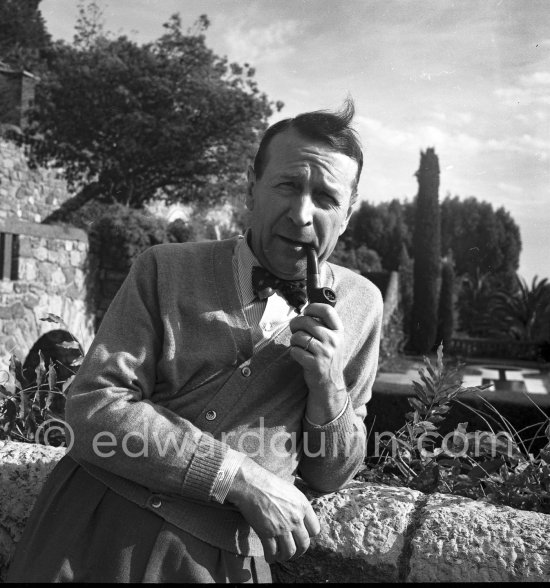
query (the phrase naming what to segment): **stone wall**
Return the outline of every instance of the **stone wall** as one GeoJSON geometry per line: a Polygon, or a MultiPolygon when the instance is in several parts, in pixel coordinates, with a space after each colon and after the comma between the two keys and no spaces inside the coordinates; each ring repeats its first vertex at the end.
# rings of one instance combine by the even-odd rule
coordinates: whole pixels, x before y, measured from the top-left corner
{"type": "Polygon", "coordinates": [[[70,195],[66,183],[55,170],[48,170],[43,168],[31,169],[22,148],[0,136],[0,220],[11,218],[32,222],[39,223],[61,205],[70,195]]]}
{"type": "Polygon", "coordinates": [[[0,279],[0,367],[6,367],[10,354],[16,354],[23,362],[29,350],[40,336],[49,331],[61,327],[53,323],[39,320],[50,313],[62,318],[71,333],[87,351],[93,337],[93,322],[86,312],[85,297],[84,265],[87,251],[87,234],[79,229],[42,225],[13,220],[0,221],[0,233],[18,234],[19,243],[18,280],[0,279]]]}
{"type": "Polygon", "coordinates": [[[15,280],[6,274],[0,281],[0,369],[5,369],[12,353],[22,361],[40,336],[51,330],[60,329],[59,325],[39,320],[49,313],[59,316],[86,351],[93,337],[93,322],[86,312],[84,270],[88,245],[86,232],[78,229],[38,224],[70,196],[66,183],[55,170],[30,168],[22,148],[0,136],[0,233],[9,236],[16,236],[18,253],[12,259],[17,268],[15,280]]]}
{"type": "MultiPolygon", "coordinates": [[[[340,492],[309,497],[320,522],[321,532],[312,542],[310,549],[304,556],[272,567],[274,579],[282,583],[415,582],[469,582],[550,581],[550,516],[502,507],[451,495],[427,494],[404,488],[354,482],[340,492]]],[[[52,468],[64,454],[64,449],[12,442],[0,442],[0,579],[4,578],[34,502],[52,468]]]]}

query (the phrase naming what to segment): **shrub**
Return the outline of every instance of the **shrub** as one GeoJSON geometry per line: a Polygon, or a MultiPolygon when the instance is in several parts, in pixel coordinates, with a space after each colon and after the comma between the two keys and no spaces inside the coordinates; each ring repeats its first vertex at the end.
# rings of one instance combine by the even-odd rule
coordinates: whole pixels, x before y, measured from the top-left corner
{"type": "MultiPolygon", "coordinates": [[[[46,366],[43,354],[39,350],[39,361],[34,374],[25,376],[21,363],[15,356],[11,357],[8,371],[2,372],[3,377],[0,386],[0,439],[59,446],[65,446],[64,419],[64,412],[66,396],[83,357],[79,343],[74,339],[70,341],[63,341],[57,345],[72,351],[78,350],[78,355],[67,368],[73,373],[65,380],[58,380],[56,366],[52,360],[46,366]]],[[[56,315],[50,314],[41,320],[56,323],[67,329],[62,320],[56,315]]]]}
{"type": "Polygon", "coordinates": [[[424,358],[425,366],[419,370],[420,381],[413,381],[414,394],[409,400],[412,411],[407,413],[405,425],[381,443],[381,451],[373,458],[368,460],[365,468],[358,475],[359,479],[413,488],[428,493],[434,492],[451,493],[528,510],[550,513],[550,421],[543,412],[544,420],[538,427],[543,430],[546,443],[536,458],[531,452],[531,446],[522,440],[520,431],[515,431],[504,417],[485,400],[487,407],[499,417],[503,430],[495,432],[481,411],[474,411],[488,424],[488,431],[467,432],[468,423],[460,423],[451,433],[442,436],[440,429],[451,409],[451,401],[460,402],[460,396],[467,391],[480,391],[489,385],[465,389],[461,384],[460,365],[446,366],[443,361],[443,345],[438,348],[436,366],[432,365],[428,358],[424,358]]]}
{"type": "Polygon", "coordinates": [[[119,204],[108,207],[104,215],[92,224],[88,232],[89,244],[86,273],[87,306],[90,313],[95,315],[97,327],[110,303],[126,276],[134,260],[146,249],[157,244],[169,242],[170,238],[166,221],[144,211],[129,208],[119,204]]]}

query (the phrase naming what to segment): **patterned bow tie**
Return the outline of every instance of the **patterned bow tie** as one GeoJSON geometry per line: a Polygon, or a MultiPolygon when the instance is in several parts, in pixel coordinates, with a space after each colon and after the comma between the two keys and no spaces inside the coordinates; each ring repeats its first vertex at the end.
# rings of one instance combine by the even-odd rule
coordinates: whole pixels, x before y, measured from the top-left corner
{"type": "Polygon", "coordinates": [[[270,296],[277,290],[298,313],[307,302],[306,285],[306,280],[283,280],[275,276],[263,267],[254,266],[252,270],[252,284],[254,293],[261,300],[270,296]]]}

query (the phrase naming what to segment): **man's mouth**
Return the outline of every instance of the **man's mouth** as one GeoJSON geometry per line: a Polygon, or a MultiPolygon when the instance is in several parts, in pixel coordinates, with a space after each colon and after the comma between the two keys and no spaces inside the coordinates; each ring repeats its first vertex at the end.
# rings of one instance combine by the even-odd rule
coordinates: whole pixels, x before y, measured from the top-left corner
{"type": "Polygon", "coordinates": [[[281,240],[290,245],[294,247],[301,247],[310,246],[313,244],[309,241],[293,239],[280,235],[278,235],[281,240]]]}

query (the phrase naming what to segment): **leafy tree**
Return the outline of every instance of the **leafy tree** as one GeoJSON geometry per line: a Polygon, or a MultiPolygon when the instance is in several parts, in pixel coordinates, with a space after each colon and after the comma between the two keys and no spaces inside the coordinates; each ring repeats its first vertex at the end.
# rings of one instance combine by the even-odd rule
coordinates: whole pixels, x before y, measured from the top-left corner
{"type": "Polygon", "coordinates": [[[444,348],[448,349],[452,340],[454,329],[454,314],[455,302],[454,298],[455,292],[454,284],[455,280],[454,269],[454,263],[451,255],[449,255],[442,260],[441,271],[441,284],[438,309],[438,330],[437,339],[438,343],[442,343],[444,348]]]}
{"type": "Polygon", "coordinates": [[[364,245],[359,246],[357,249],[353,248],[346,248],[345,242],[339,241],[335,249],[329,259],[330,262],[355,270],[362,274],[366,274],[370,272],[377,272],[382,271],[382,267],[380,258],[377,252],[368,248],[364,245]]]}
{"type": "Polygon", "coordinates": [[[139,45],[125,37],[107,38],[97,20],[97,14],[82,13],[74,45],[57,43],[50,59],[48,72],[37,89],[36,106],[31,114],[32,123],[26,138],[29,143],[32,162],[62,167],[70,185],[81,190],[47,221],[60,221],[92,199],[107,203],[118,202],[133,208],[141,208],[149,199],[162,198],[171,201],[212,203],[230,195],[240,183],[258,136],[265,128],[273,107],[282,108],[281,102],[273,105],[257,87],[254,69],[247,64],[240,66],[216,55],[206,46],[204,33],[210,23],[205,15],[200,18],[194,31],[184,33],[179,15],[174,15],[165,25],[166,33],[153,43],[139,45]]]}
{"type": "Polygon", "coordinates": [[[378,252],[381,258],[383,266],[387,271],[393,271],[398,269],[403,246],[410,247],[411,239],[411,234],[405,222],[404,207],[396,198],[389,202],[376,205],[366,202],[362,202],[353,219],[353,240],[355,247],[363,245],[378,252]]]}
{"type": "Polygon", "coordinates": [[[487,336],[492,329],[491,322],[491,304],[494,291],[490,274],[484,274],[477,268],[473,274],[466,274],[462,276],[457,304],[460,330],[461,330],[474,337],[480,337],[487,336]]]}
{"type": "Polygon", "coordinates": [[[468,274],[472,277],[478,269],[481,273],[504,274],[513,277],[519,266],[519,257],[521,250],[521,240],[518,226],[504,208],[494,210],[491,204],[472,197],[461,200],[457,197],[447,196],[441,204],[441,243],[443,251],[452,250],[458,276],[468,274]]]}
{"type": "Polygon", "coordinates": [[[433,148],[428,148],[425,153],[421,151],[420,166],[416,174],[419,186],[416,202],[416,214],[413,244],[414,254],[414,287],[411,334],[411,346],[417,353],[427,353],[432,349],[435,343],[437,327],[440,268],[440,220],[438,196],[439,186],[439,164],[437,156],[433,148]]]}
{"type": "Polygon", "coordinates": [[[46,29],[44,21],[39,9],[40,0],[0,0],[0,59],[16,68],[36,70],[46,50],[50,47],[51,39],[46,29]]]}
{"type": "Polygon", "coordinates": [[[414,273],[414,264],[412,259],[409,255],[407,249],[403,243],[399,264],[399,278],[400,302],[402,314],[402,327],[405,339],[405,347],[410,337],[410,327],[412,323],[412,317],[414,273]]]}
{"type": "Polygon", "coordinates": [[[496,331],[507,337],[523,341],[532,341],[543,342],[547,336],[547,326],[550,319],[550,285],[546,278],[539,281],[538,276],[534,276],[530,287],[524,279],[516,278],[516,290],[512,294],[502,290],[494,294],[492,308],[492,313],[496,327],[496,331]]]}

